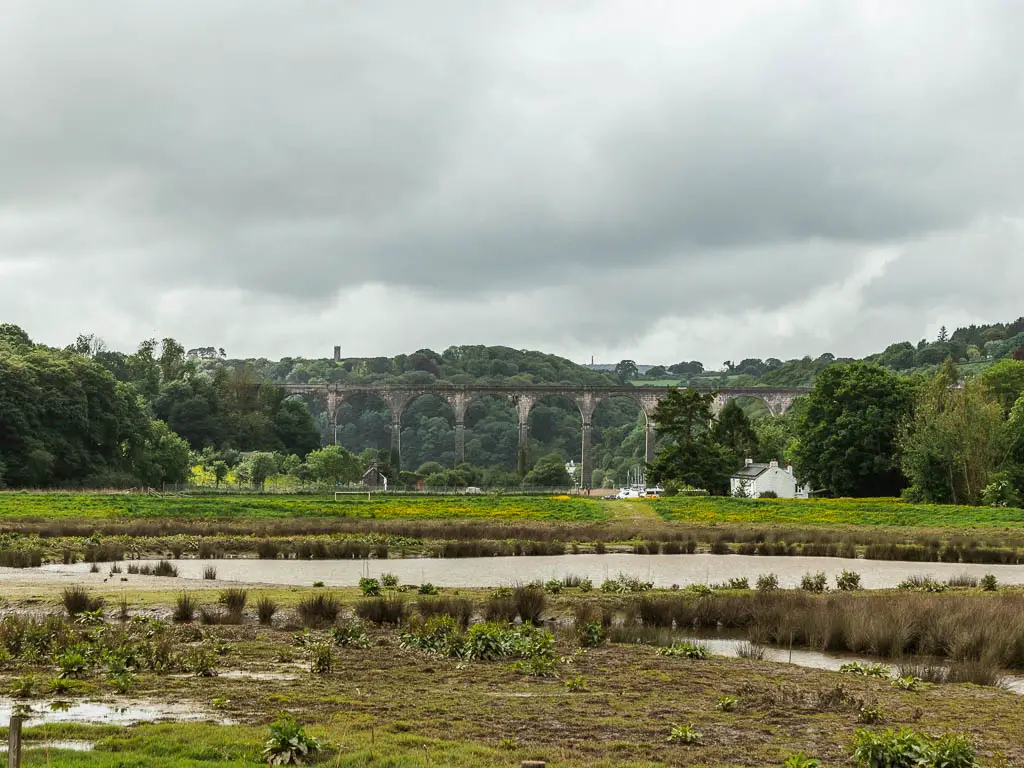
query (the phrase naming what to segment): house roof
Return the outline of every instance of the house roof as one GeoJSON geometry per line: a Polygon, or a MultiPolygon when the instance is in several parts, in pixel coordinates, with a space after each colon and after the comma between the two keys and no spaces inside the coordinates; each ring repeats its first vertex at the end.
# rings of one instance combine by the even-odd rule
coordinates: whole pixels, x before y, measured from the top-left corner
{"type": "Polygon", "coordinates": [[[733,473],[732,477],[739,479],[753,479],[759,476],[767,470],[771,465],[763,463],[752,463],[745,466],[733,473]]]}

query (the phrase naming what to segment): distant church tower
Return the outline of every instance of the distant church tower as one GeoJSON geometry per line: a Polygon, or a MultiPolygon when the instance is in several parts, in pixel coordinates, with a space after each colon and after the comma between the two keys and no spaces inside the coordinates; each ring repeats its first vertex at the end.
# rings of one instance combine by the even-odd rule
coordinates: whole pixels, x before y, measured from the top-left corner
{"type": "Polygon", "coordinates": [[[336,363],[341,361],[341,345],[334,345],[334,353],[333,358],[336,363]]]}

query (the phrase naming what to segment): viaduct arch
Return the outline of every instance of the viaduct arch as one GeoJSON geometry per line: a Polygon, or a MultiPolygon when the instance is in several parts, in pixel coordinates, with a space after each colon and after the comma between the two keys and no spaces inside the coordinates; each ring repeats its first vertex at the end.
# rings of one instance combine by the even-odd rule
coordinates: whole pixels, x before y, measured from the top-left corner
{"type": "MultiPolygon", "coordinates": [[[[645,461],[653,462],[655,446],[654,412],[658,404],[670,391],[670,387],[657,387],[562,385],[500,386],[467,386],[439,385],[415,387],[380,385],[286,384],[281,387],[288,394],[312,396],[324,399],[331,426],[336,427],[338,405],[355,394],[372,394],[384,401],[391,415],[391,450],[401,464],[401,418],[408,404],[422,395],[432,395],[448,402],[453,408],[455,419],[455,446],[456,464],[465,461],[465,419],[467,408],[475,397],[494,396],[508,399],[517,412],[519,448],[524,451],[528,445],[528,417],[533,406],[541,397],[552,395],[567,397],[577,405],[581,419],[581,485],[590,487],[592,466],[591,453],[592,416],[601,400],[613,397],[625,397],[635,401],[645,417],[645,461]]],[[[730,401],[740,397],[760,399],[774,417],[784,414],[796,398],[810,391],[806,388],[745,387],[714,390],[713,411],[717,414],[730,401]]]]}

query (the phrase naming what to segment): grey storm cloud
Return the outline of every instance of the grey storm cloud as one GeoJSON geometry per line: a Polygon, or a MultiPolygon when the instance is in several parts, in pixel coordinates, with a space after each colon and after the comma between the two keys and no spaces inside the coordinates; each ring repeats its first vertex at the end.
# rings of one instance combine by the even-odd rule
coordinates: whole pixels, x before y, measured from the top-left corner
{"type": "MultiPolygon", "coordinates": [[[[280,325],[291,312],[344,318],[353,335],[369,324],[353,317],[375,286],[387,285],[401,312],[416,312],[415,329],[380,331],[393,352],[421,343],[528,343],[580,356],[585,351],[689,356],[686,339],[763,332],[762,341],[721,355],[803,353],[802,344],[830,345],[861,353],[931,327],[939,310],[966,321],[1014,305],[1006,281],[978,279],[978,273],[1019,275],[1024,191],[1024,58],[1019,45],[1024,5],[1011,2],[696,2],[340,3],[219,0],[184,5],[147,0],[93,3],[17,0],[6,5],[0,32],[0,281],[0,300],[18,317],[44,322],[43,334],[68,336],[91,328],[121,338],[201,331],[201,320],[217,328],[208,337],[244,338],[239,326],[280,325]],[[818,317],[828,291],[856,298],[835,328],[818,317]],[[233,311],[213,313],[215,294],[219,292],[233,311]],[[120,311],[96,312],[102,301],[123,303],[120,311]],[[894,255],[868,270],[880,250],[894,255]],[[56,279],[66,288],[43,292],[56,279]]],[[[264,354],[297,353],[277,336],[264,354]]]]}

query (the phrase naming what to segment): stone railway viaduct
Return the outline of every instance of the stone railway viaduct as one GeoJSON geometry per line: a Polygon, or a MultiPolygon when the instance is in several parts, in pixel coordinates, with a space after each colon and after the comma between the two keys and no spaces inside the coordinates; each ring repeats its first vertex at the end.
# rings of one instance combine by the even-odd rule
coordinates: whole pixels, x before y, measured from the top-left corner
{"type": "MultiPolygon", "coordinates": [[[[337,409],[339,404],[355,395],[374,395],[387,405],[391,415],[391,450],[401,464],[401,429],[402,415],[409,404],[421,396],[433,396],[448,402],[454,410],[456,464],[465,461],[465,417],[468,406],[473,399],[486,396],[510,400],[518,415],[519,449],[524,451],[528,445],[528,419],[531,407],[543,397],[552,396],[566,397],[575,403],[580,412],[582,429],[581,482],[584,487],[590,487],[592,465],[591,452],[592,417],[599,403],[606,398],[625,397],[637,403],[645,418],[645,458],[648,463],[654,459],[655,441],[654,410],[671,389],[667,387],[600,386],[574,385],[482,386],[433,385],[417,387],[378,385],[287,384],[282,387],[287,393],[324,400],[332,429],[337,426],[337,409]]],[[[794,399],[808,392],[807,388],[783,388],[750,387],[706,390],[714,394],[713,410],[717,414],[729,401],[742,397],[760,399],[773,416],[781,415],[789,409],[794,399]]]]}

